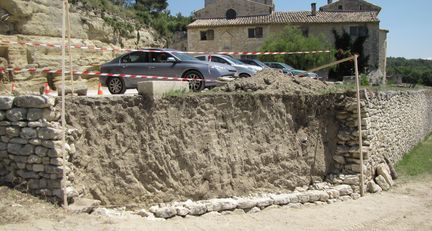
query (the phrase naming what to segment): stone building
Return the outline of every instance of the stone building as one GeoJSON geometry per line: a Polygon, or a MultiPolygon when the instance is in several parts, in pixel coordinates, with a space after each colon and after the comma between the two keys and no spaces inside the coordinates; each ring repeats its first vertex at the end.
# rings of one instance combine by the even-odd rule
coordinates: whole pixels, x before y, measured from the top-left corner
{"type": "Polygon", "coordinates": [[[334,44],[334,38],[333,29],[341,33],[345,30],[354,38],[358,36],[367,35],[368,37],[364,45],[365,55],[369,55],[369,70],[379,70],[384,74],[386,51],[387,35],[388,31],[380,28],[379,15],[381,8],[366,1],[360,0],[340,0],[335,2],[328,0],[328,4],[317,9],[316,3],[311,3],[311,11],[285,12],[275,12],[274,0],[205,0],[205,8],[195,12],[195,21],[188,25],[188,51],[257,51],[265,40],[281,30],[288,25],[297,26],[307,35],[323,35],[330,43],[334,44]]]}

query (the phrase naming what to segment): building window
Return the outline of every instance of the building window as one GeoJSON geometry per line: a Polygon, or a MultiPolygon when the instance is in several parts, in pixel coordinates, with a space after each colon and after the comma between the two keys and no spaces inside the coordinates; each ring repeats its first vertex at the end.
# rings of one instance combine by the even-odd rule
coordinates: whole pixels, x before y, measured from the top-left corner
{"type": "Polygon", "coordinates": [[[309,37],[309,29],[305,27],[304,27],[302,28],[301,29],[302,33],[304,37],[309,37]]]}
{"type": "Polygon", "coordinates": [[[249,28],[248,31],[248,37],[251,38],[263,38],[263,28],[261,27],[258,27],[254,28],[249,28]]]}
{"type": "Polygon", "coordinates": [[[229,9],[226,13],[226,19],[230,20],[231,19],[236,19],[237,17],[237,12],[235,10],[231,9],[229,9]]]}
{"type": "Polygon", "coordinates": [[[354,27],[350,27],[350,35],[355,37],[362,36],[368,36],[368,28],[364,26],[352,26],[354,27]]]}
{"type": "Polygon", "coordinates": [[[202,41],[210,40],[214,40],[214,30],[209,30],[205,31],[201,31],[200,33],[200,37],[202,41]]]}

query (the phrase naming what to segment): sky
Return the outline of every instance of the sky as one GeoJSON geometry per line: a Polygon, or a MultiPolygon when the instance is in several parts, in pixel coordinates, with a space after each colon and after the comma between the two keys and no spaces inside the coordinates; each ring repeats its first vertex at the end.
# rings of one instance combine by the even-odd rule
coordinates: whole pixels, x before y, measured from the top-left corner
{"type": "MultiPolygon", "coordinates": [[[[381,6],[383,9],[379,16],[381,23],[380,25],[382,29],[387,29],[391,32],[388,35],[388,56],[395,57],[415,58],[432,59],[432,0],[368,0],[372,3],[381,6]]],[[[310,3],[316,2],[319,7],[326,4],[328,0],[276,0],[275,4],[277,11],[289,11],[310,10],[310,3]]],[[[204,0],[168,0],[171,13],[175,14],[179,12],[183,15],[189,15],[194,11],[204,7],[204,0]]],[[[232,0],[236,2],[241,0],[232,0]]]]}

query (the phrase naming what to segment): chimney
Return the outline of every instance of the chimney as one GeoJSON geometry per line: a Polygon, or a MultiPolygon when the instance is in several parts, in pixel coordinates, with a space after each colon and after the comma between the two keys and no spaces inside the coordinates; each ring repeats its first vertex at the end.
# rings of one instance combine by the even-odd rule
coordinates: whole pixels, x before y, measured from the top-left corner
{"type": "Polygon", "coordinates": [[[311,6],[311,14],[312,16],[316,16],[317,11],[316,7],[316,3],[312,3],[311,6]]]}
{"type": "Polygon", "coordinates": [[[333,2],[333,0],[327,0],[328,4],[332,4],[333,2]]]}

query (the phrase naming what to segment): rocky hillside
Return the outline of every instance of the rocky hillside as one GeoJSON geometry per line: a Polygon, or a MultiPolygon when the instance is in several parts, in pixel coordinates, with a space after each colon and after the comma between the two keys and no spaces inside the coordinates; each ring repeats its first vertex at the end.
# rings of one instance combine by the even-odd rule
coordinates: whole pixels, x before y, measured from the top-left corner
{"type": "MultiPolygon", "coordinates": [[[[87,10],[81,5],[71,5],[70,13],[71,23],[71,34],[74,43],[104,47],[110,46],[123,47],[157,47],[164,46],[165,42],[153,28],[143,28],[136,30],[132,21],[123,20],[118,17],[101,12],[87,10]]],[[[61,39],[62,17],[62,2],[49,0],[0,0],[0,40],[60,43],[61,39]]],[[[15,67],[58,67],[60,64],[60,50],[55,48],[18,46],[0,45],[0,67],[9,65],[15,67]]],[[[75,66],[83,66],[107,61],[116,55],[111,52],[98,52],[78,50],[74,50],[72,54],[75,66]]]]}

